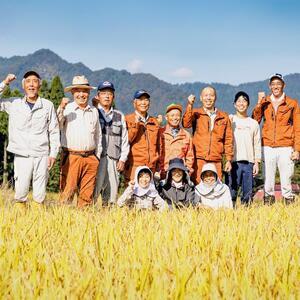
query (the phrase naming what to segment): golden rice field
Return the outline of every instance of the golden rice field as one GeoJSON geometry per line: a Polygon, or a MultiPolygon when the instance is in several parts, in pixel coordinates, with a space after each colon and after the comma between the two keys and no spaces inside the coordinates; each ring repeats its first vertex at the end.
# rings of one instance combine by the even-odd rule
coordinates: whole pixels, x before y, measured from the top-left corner
{"type": "MultiPolygon", "coordinates": [[[[45,209],[27,208],[25,212],[10,204],[12,192],[2,191],[0,202],[0,299],[7,299],[250,299],[300,299],[300,201],[288,207],[278,203],[272,207],[257,205],[249,209],[240,208],[234,211],[193,210],[165,212],[137,212],[124,209],[101,209],[97,208],[81,211],[71,207],[61,207],[51,204],[45,209]]],[[[53,195],[49,197],[54,201],[57,196],[53,195]]]]}

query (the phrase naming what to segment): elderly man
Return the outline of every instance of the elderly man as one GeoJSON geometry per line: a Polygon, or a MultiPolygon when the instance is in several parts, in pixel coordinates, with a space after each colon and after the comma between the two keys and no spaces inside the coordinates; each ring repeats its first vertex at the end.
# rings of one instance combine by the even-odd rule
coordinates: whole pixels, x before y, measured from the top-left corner
{"type": "Polygon", "coordinates": [[[102,131],[102,148],[101,163],[98,170],[97,180],[94,195],[96,201],[101,192],[102,200],[102,204],[106,205],[116,203],[118,193],[119,181],[119,175],[124,169],[129,151],[128,136],[124,114],[112,107],[115,96],[115,89],[113,83],[107,81],[99,83],[98,92],[93,102],[95,103],[99,113],[99,118],[102,131]]]}
{"type": "Polygon", "coordinates": [[[293,202],[295,198],[292,192],[291,179],[294,172],[294,161],[299,160],[300,142],[300,111],[298,101],[291,98],[284,93],[285,82],[283,76],[277,73],[271,76],[269,81],[270,95],[266,97],[264,92],[259,92],[258,97],[258,102],[253,111],[252,117],[259,122],[264,119],[262,131],[262,138],[264,165],[264,175],[265,179],[264,194],[264,200],[265,204],[273,204],[275,201],[274,189],[275,183],[275,177],[277,166],[279,170],[282,194],[287,205],[293,202]]]}
{"type": "Polygon", "coordinates": [[[226,163],[224,168],[225,172],[230,172],[231,168],[231,161],[233,157],[233,135],[230,121],[227,113],[220,111],[214,106],[217,98],[216,91],[213,87],[209,86],[201,90],[200,98],[203,105],[200,109],[192,109],[196,98],[193,94],[188,97],[188,102],[182,123],[184,128],[193,128],[193,142],[195,149],[195,160],[193,178],[197,185],[200,181],[200,175],[203,165],[208,162],[214,163],[216,167],[219,179],[222,179],[222,156],[225,155],[226,163]]]}
{"type": "Polygon", "coordinates": [[[126,181],[134,180],[135,169],[139,166],[148,166],[154,174],[157,171],[159,154],[159,125],[155,117],[149,116],[148,112],[150,105],[150,94],[144,90],[138,90],[134,95],[133,103],[135,110],[135,112],[125,117],[127,125],[130,148],[129,156],[125,168],[125,177],[126,181]]]}
{"type": "Polygon", "coordinates": [[[74,76],[71,86],[65,88],[65,92],[71,92],[75,101],[70,104],[68,98],[63,98],[57,112],[62,136],[61,142],[63,152],[61,166],[61,189],[62,193],[60,199],[62,203],[67,203],[71,201],[76,191],[78,193],[77,206],[81,208],[85,207],[93,203],[93,193],[95,186],[97,171],[102,150],[101,141],[102,137],[98,112],[96,108],[88,104],[91,87],[87,79],[83,76],[74,76]]]}
{"type": "Polygon", "coordinates": [[[167,108],[165,117],[167,122],[166,126],[160,129],[160,153],[159,157],[160,167],[160,175],[161,179],[164,179],[169,166],[169,160],[176,158],[181,158],[188,169],[190,176],[193,172],[194,154],[192,139],[190,133],[185,130],[180,126],[182,117],[182,106],[178,104],[172,103],[167,108]]]}
{"type": "MultiPolygon", "coordinates": [[[[52,102],[39,97],[38,94],[41,84],[41,79],[39,74],[34,71],[28,71],[23,77],[22,84],[25,94],[24,98],[1,99],[0,106],[1,111],[6,111],[9,115],[9,143],[7,149],[10,152],[14,153],[15,200],[18,203],[26,204],[30,185],[32,179],[33,195],[34,203],[42,204],[46,195],[46,188],[48,177],[48,173],[54,164],[58,153],[60,144],[59,129],[55,110],[52,102]]],[[[9,74],[6,78],[0,85],[0,93],[2,93],[5,87],[17,78],[14,74],[9,74]]]]}

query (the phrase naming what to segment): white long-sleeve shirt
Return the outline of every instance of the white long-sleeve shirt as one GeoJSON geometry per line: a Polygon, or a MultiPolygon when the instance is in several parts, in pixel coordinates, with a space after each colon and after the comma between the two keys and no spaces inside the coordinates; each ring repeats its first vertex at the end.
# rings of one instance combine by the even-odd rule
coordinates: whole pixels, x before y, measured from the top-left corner
{"type": "MultiPolygon", "coordinates": [[[[29,106],[26,102],[26,97],[22,98],[15,98],[0,99],[0,110],[8,113],[9,117],[9,124],[8,128],[9,132],[9,141],[7,150],[12,153],[27,157],[29,156],[36,157],[47,156],[56,157],[58,153],[60,145],[60,138],[58,122],[54,106],[51,101],[38,97],[32,109],[29,106]]],[[[6,85],[3,81],[0,85],[0,95],[2,94],[6,85]]]]}
{"type": "Polygon", "coordinates": [[[57,113],[58,114],[59,126],[61,130],[61,146],[70,149],[74,151],[90,151],[95,150],[95,153],[100,160],[102,149],[101,140],[102,142],[102,133],[101,131],[98,112],[96,108],[89,105],[86,106],[85,109],[81,109],[75,101],[68,104],[65,109],[58,108],[57,113]]]}
{"type": "Polygon", "coordinates": [[[234,137],[234,156],[233,161],[248,161],[253,163],[261,160],[261,138],[260,129],[259,125],[257,121],[249,117],[244,118],[240,118],[233,114],[232,122],[232,126],[234,137]]]}

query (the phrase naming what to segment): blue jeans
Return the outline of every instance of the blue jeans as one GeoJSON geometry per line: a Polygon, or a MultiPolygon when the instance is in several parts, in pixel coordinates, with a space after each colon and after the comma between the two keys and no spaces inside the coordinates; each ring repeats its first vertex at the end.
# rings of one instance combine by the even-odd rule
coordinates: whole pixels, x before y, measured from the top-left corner
{"type": "Polygon", "coordinates": [[[237,197],[238,191],[239,186],[241,186],[242,191],[242,195],[241,200],[242,204],[248,204],[250,203],[252,198],[253,182],[253,163],[246,161],[239,161],[237,162],[233,162],[232,165],[232,169],[226,180],[231,192],[232,200],[232,201],[236,201],[237,197]]]}

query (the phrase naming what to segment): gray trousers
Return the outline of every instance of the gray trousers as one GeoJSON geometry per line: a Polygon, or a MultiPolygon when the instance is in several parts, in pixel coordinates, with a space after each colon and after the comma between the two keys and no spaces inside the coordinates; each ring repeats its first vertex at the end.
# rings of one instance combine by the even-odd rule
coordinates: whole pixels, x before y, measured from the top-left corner
{"type": "Polygon", "coordinates": [[[95,202],[97,201],[100,194],[101,194],[104,204],[111,203],[116,203],[118,195],[118,189],[120,180],[119,177],[119,173],[117,170],[117,160],[112,159],[106,156],[100,158],[100,164],[98,168],[98,171],[94,193],[94,198],[95,202]]]}
{"type": "Polygon", "coordinates": [[[46,189],[48,178],[48,156],[38,157],[26,157],[18,155],[15,155],[14,160],[14,168],[15,190],[15,200],[19,202],[26,202],[29,191],[31,181],[32,179],[33,195],[33,200],[41,204],[44,200],[46,195],[46,189]]]}

